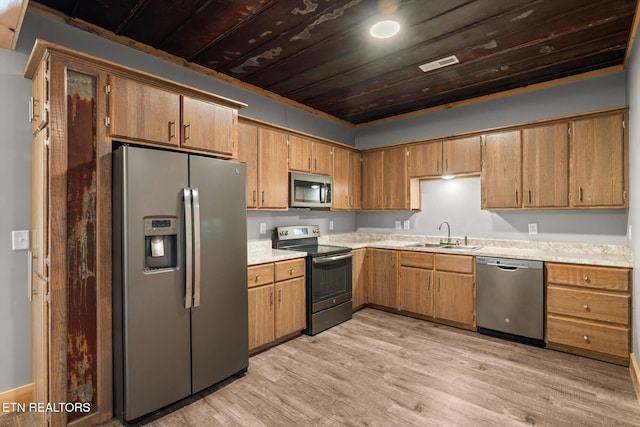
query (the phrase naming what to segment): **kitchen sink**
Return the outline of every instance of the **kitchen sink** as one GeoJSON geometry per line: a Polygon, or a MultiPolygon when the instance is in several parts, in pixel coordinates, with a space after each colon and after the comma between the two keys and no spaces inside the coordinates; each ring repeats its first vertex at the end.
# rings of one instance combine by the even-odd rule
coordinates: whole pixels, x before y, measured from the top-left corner
{"type": "Polygon", "coordinates": [[[415,247],[434,248],[440,248],[448,245],[451,246],[453,246],[445,243],[417,243],[419,244],[413,244],[408,246],[411,247],[415,247]]]}
{"type": "Polygon", "coordinates": [[[409,247],[426,248],[439,248],[446,249],[465,250],[469,251],[476,250],[481,248],[481,246],[463,245],[459,245],[447,243],[418,243],[407,246],[409,247]]]}

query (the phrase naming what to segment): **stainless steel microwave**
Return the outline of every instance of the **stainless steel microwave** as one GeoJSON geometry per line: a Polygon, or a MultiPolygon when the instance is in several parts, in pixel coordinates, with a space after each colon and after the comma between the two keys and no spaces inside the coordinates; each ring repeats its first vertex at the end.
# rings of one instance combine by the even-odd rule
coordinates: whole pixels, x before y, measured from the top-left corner
{"type": "Polygon", "coordinates": [[[332,177],[326,176],[294,172],[290,172],[290,189],[289,193],[290,207],[313,208],[330,208],[332,196],[332,177]]]}

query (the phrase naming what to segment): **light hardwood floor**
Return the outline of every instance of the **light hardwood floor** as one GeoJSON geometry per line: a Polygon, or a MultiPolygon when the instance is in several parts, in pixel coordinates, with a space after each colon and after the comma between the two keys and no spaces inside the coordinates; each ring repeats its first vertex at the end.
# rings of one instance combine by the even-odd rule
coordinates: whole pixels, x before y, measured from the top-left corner
{"type": "Polygon", "coordinates": [[[371,309],[365,309],[354,314],[354,319],[313,337],[303,336],[252,357],[248,374],[227,384],[207,396],[171,413],[147,422],[149,427],[206,426],[500,426],[533,425],[564,426],[640,426],[640,406],[635,396],[628,368],[549,350],[541,349],[371,309]]]}

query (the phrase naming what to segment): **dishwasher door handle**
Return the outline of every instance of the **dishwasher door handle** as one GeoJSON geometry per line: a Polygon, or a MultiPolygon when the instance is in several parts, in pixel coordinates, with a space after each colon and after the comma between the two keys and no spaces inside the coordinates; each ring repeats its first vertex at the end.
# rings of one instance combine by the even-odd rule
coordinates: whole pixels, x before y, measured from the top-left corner
{"type": "Polygon", "coordinates": [[[520,269],[526,269],[529,267],[521,265],[517,266],[504,265],[497,263],[488,263],[485,265],[493,266],[497,267],[503,270],[512,271],[514,271],[520,269]]]}

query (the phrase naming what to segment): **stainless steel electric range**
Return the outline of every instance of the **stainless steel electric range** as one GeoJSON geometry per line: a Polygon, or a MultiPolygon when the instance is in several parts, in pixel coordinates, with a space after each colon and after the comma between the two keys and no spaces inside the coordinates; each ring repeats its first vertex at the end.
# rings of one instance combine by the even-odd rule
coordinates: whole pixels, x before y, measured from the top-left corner
{"type": "Polygon", "coordinates": [[[319,225],[303,225],[279,227],[274,228],[273,248],[306,252],[306,301],[307,327],[304,332],[309,335],[314,335],[352,318],[352,248],[318,244],[318,238],[320,236],[319,225]]]}

